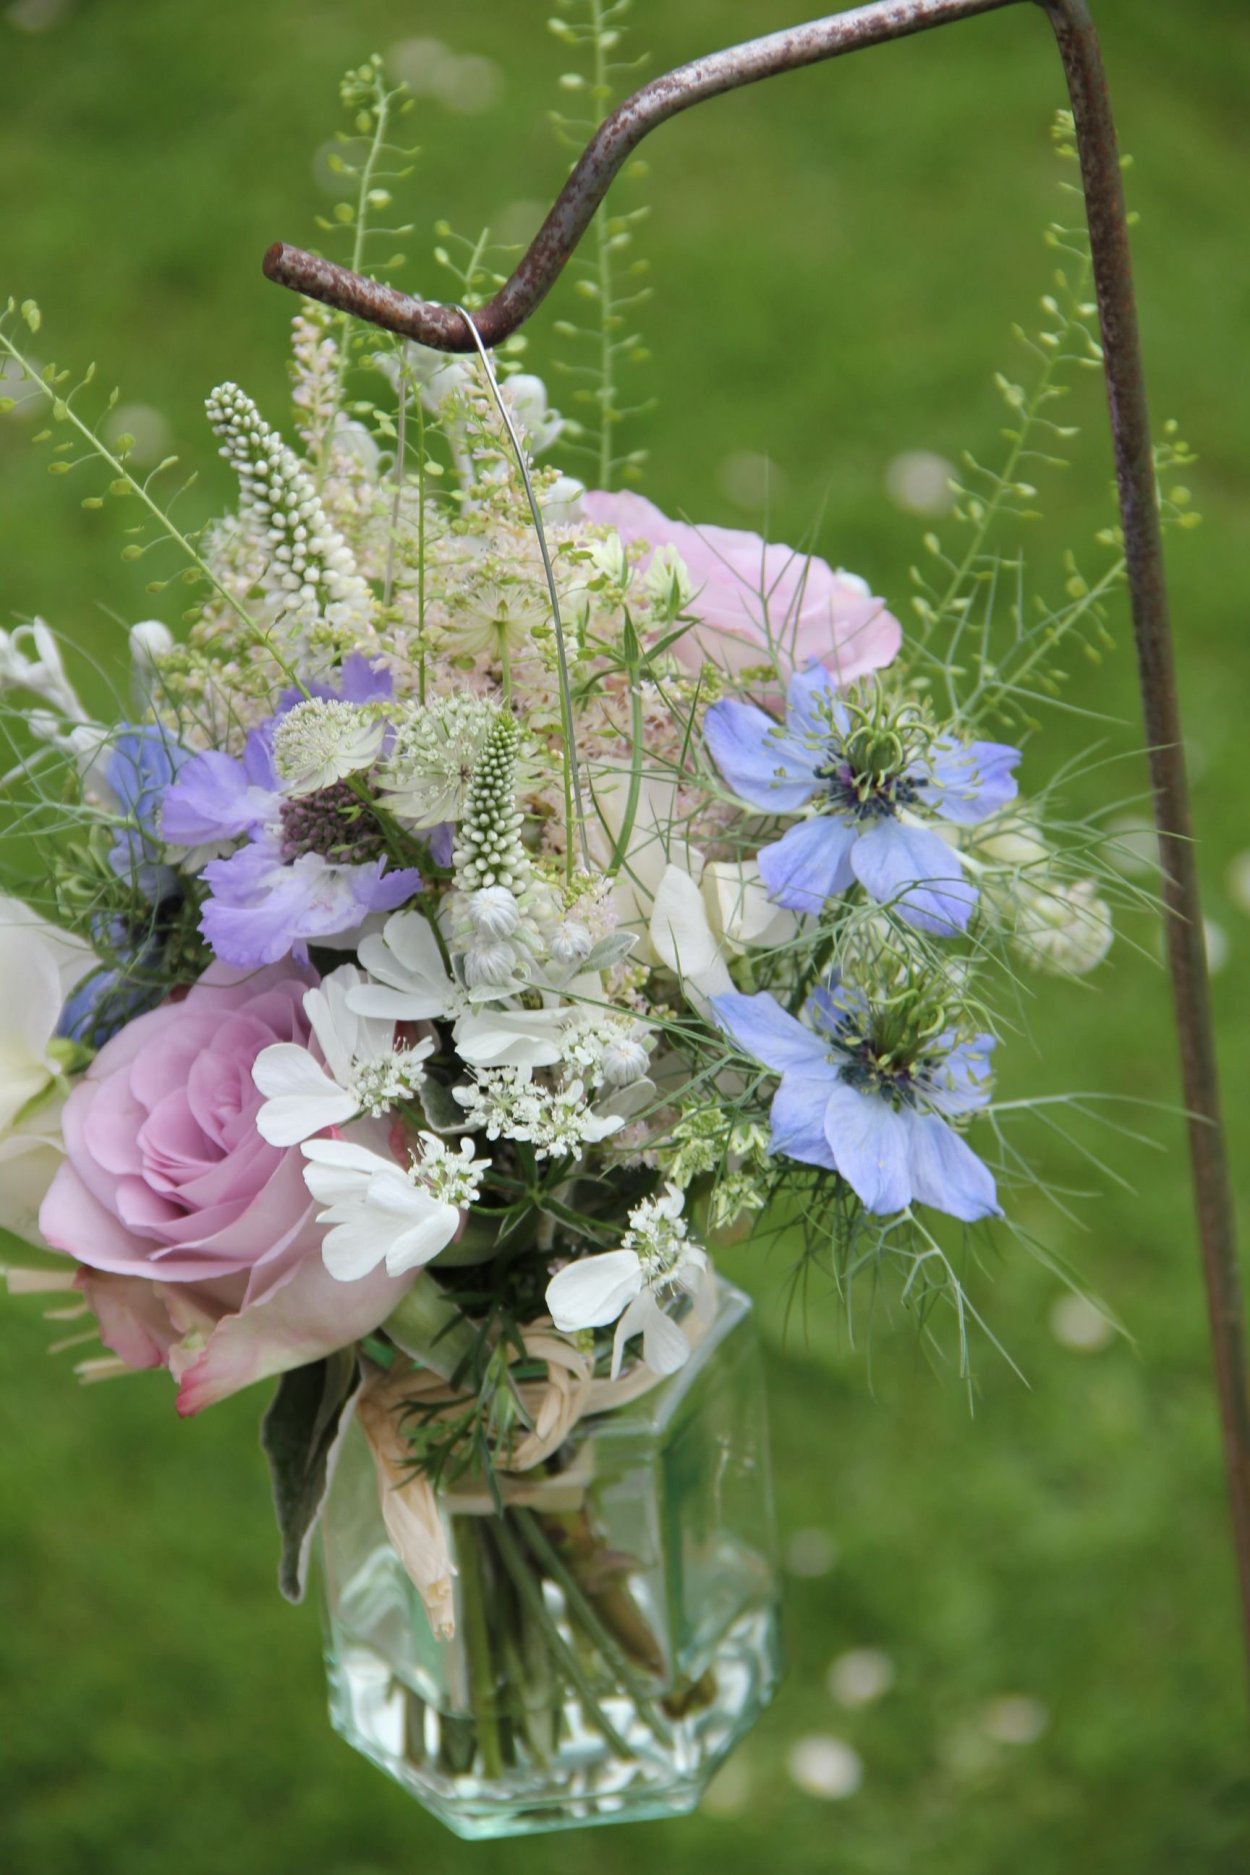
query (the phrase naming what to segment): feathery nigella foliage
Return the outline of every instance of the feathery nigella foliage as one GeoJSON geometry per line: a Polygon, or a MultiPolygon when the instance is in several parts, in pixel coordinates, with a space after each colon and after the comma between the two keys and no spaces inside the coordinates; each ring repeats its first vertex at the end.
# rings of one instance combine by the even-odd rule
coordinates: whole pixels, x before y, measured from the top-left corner
{"type": "MultiPolygon", "coordinates": [[[[998,1100],[992,1075],[1027,1030],[1033,972],[1082,977],[1103,962],[1115,925],[1151,903],[1110,868],[1101,827],[1065,821],[1040,732],[1046,706],[1067,706],[1063,659],[1102,656],[1124,564],[1115,526],[1099,527],[1092,562],[1069,556],[1058,599],[1033,593],[1015,541],[1073,428],[1058,421],[1066,384],[1096,358],[1083,244],[1059,226],[1049,238],[1061,262],[1022,381],[998,380],[1011,417],[1002,468],[967,461],[945,539],[927,537],[906,639],[894,606],[850,573],[759,537],[683,526],[611,483],[638,463],[619,449],[619,369],[637,354],[632,215],[599,225],[582,291],[599,313],[573,396],[581,427],[553,411],[539,377],[506,370],[497,394],[478,364],[387,342],[315,307],[296,316],[290,442],[233,383],[211,393],[207,415],[239,482],[232,512],[187,533],[144,481],[85,411],[92,381],[28,359],[38,309],[9,306],[0,339],[9,375],[46,405],[54,471],[95,467],[144,519],[127,557],[158,553],[196,587],[194,614],[132,633],[134,702],[103,723],[83,705],[54,636],[40,620],[0,637],[0,685],[22,702],[5,721],[19,850],[47,858],[45,878],[16,877],[0,954],[18,1002],[48,1015],[4,1150],[65,1149],[37,1228],[73,1258],[120,1358],[158,1356],[176,1369],[188,1411],[264,1372],[349,1351],[377,1364],[435,1345],[395,1309],[418,1268],[452,1345],[465,1412],[423,1421],[411,1450],[431,1478],[506,1460],[520,1429],[503,1360],[540,1318],[588,1381],[639,1363],[670,1372],[697,1339],[718,1233],[782,1234],[853,1303],[860,1282],[886,1283],[935,1337],[942,1304],[968,1372],[972,1242],[1032,1239],[1012,1218],[1020,1186],[1042,1195],[1015,1130],[1030,1103],[998,1100]],[[166,1102],[94,1161],[98,1131],[78,1122],[108,1083],[110,1125],[125,1129],[185,1073],[216,1174],[203,1198],[166,1102]],[[96,1278],[150,1276],[168,1320],[138,1323],[96,1278]],[[142,1015],[168,1037],[142,1073],[142,1015]]],[[[349,74],[338,162],[347,192],[328,222],[360,266],[398,231],[377,228],[410,157],[393,139],[410,103],[373,61],[349,74]]],[[[617,79],[621,6],[591,0],[552,27],[592,68],[567,90],[602,110],[617,79]]],[[[1184,445],[1170,432],[1158,456],[1165,519],[1191,526],[1184,445]]],[[[455,261],[466,296],[492,284],[487,243],[455,261]]]]}

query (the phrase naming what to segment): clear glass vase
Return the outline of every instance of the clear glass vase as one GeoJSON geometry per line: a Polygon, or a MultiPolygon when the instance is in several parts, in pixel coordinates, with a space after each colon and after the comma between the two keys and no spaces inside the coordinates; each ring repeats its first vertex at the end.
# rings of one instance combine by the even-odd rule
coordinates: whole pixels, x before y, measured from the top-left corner
{"type": "Polygon", "coordinates": [[[719,1282],[717,1314],[684,1368],[619,1409],[581,1419],[553,1462],[507,1482],[501,1511],[482,1490],[450,1489],[438,1500],[455,1571],[455,1636],[436,1639],[419,1595],[387,1538],[371,1456],[362,1433],[351,1429],[325,1509],[321,1537],[331,1718],[337,1730],[463,1838],[481,1838],[683,1813],[694,1808],[709,1777],[769,1701],[779,1674],[778,1580],[760,1353],[749,1300],[719,1282]]]}

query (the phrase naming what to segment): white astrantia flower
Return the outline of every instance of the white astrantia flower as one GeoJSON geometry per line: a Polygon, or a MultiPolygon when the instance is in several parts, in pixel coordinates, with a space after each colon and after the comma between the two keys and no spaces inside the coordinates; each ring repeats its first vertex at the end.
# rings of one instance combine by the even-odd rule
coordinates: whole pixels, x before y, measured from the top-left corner
{"type": "Polygon", "coordinates": [[[449,973],[437,935],[429,920],[417,910],[394,912],[380,932],[368,935],[359,943],[358,958],[371,979],[349,992],[349,1008],[364,1017],[389,1018],[392,1022],[446,1019],[468,1010],[468,998],[449,973]]]}
{"type": "Polygon", "coordinates": [[[417,1091],[425,1078],[422,1064],[436,1046],[432,1037],[398,1050],[394,1047],[395,1019],[360,1015],[349,1000],[369,982],[354,965],[341,966],[303,997],[303,1006],[326,1065],[321,1065],[309,1048],[293,1043],[276,1043],[260,1051],[252,1068],[253,1081],[266,1098],[256,1117],[257,1130],[269,1144],[286,1148],[362,1114],[377,1118],[417,1091]]]}
{"type": "Polygon", "coordinates": [[[685,562],[677,548],[670,543],[663,543],[654,551],[643,580],[644,588],[658,617],[667,620],[675,619],[688,608],[694,595],[694,585],[685,562]]]}
{"type": "Polygon", "coordinates": [[[476,1082],[452,1089],[453,1096],[466,1112],[465,1126],[485,1132],[487,1139],[505,1139],[530,1143],[537,1159],[576,1156],[584,1146],[598,1143],[624,1125],[623,1115],[595,1113],[586,1101],[584,1085],[578,1080],[556,1090],[534,1081],[531,1068],[507,1066],[480,1070],[476,1082]]]}
{"type": "Polygon", "coordinates": [[[371,767],[381,751],[386,731],[384,722],[355,703],[315,697],[296,704],[278,719],[273,736],[273,763],[288,795],[301,795],[325,789],[371,767]]]}
{"type": "Polygon", "coordinates": [[[399,819],[417,829],[427,829],[445,822],[460,820],[476,766],[499,712],[496,704],[473,694],[457,693],[421,704],[410,701],[395,713],[394,740],[378,779],[386,807],[399,819]]]}
{"type": "Polygon", "coordinates": [[[626,1343],[635,1335],[642,1334],[644,1363],[660,1376],[676,1372],[690,1356],[690,1342],[681,1325],[671,1319],[663,1304],[688,1295],[700,1320],[706,1319],[714,1304],[707,1253],[690,1239],[683,1213],[685,1194],[670,1184],[660,1196],[644,1200],[630,1213],[629,1227],[619,1249],[582,1258],[560,1269],[548,1284],[545,1302],[557,1328],[568,1334],[616,1323],[611,1374],[615,1380],[621,1368],[626,1343]]]}
{"type": "Polygon", "coordinates": [[[491,1161],[475,1159],[473,1141],[463,1140],[457,1153],[429,1133],[421,1132],[422,1156],[413,1156],[406,1168],[360,1145],[342,1140],[308,1140],[303,1146],[305,1184],[321,1209],[316,1220],[328,1229],[321,1250],[328,1273],[338,1281],[356,1281],[384,1263],[392,1278],[429,1262],[452,1241],[460,1228],[464,1210],[474,1202],[491,1161]]]}

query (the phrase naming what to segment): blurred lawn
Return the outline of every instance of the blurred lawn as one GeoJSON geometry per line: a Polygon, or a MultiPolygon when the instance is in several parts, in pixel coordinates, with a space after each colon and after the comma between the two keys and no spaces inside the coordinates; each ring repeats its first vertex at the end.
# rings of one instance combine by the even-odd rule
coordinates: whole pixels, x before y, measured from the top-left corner
{"type": "MultiPolygon", "coordinates": [[[[832,1572],[790,1581],[788,1687],[721,1789],[716,1815],[513,1846],[461,1847],[330,1735],[323,1716],[316,1615],[282,1606],[255,1423],[260,1397],[241,1397],[182,1427],[158,1378],[77,1393],[33,1306],[8,1306],[0,1335],[0,1870],[15,1875],[391,1875],[405,1868],[633,1875],[659,1861],[693,1875],[783,1867],[793,1875],[1242,1872],[1250,1839],[1245,1713],[1220,1461],[1179,1121],[1150,1126],[1167,1155],[1117,1142],[1114,1163],[1136,1186],[1089,1202],[1081,1233],[1056,1218],[1033,1220],[1125,1319],[1135,1341],[1082,1355],[1052,1336],[1056,1281],[1014,1254],[978,1294],[1029,1386],[982,1348],[977,1409],[920,1358],[910,1322],[877,1324],[870,1365],[819,1293],[783,1345],[784,1251],[734,1259],[769,1311],[777,1471],[786,1532],[826,1532],[838,1548],[832,1572]],[[861,1754],[865,1782],[848,1801],[823,1806],[786,1776],[795,1739],[831,1732],[861,1754]],[[877,1705],[846,1711],[824,1689],[830,1658],[869,1645],[891,1656],[898,1680],[877,1705]],[[998,1742],[985,1727],[986,1705],[1010,1694],[1040,1702],[1049,1723],[1031,1744],[998,1742]]],[[[890,502],[883,473],[903,449],[996,456],[1000,411],[989,380],[1048,281],[1040,230],[1056,211],[1047,125],[1062,97],[1043,20],[1024,8],[723,100],[654,139],[646,251],[654,263],[649,494],[702,520],[759,521],[737,454],[773,459],[772,530],[793,540],[823,511],[817,545],[902,605],[921,521],[890,502]]],[[[418,226],[408,284],[434,290],[432,223],[521,225],[560,183],[563,160],[542,120],[568,56],[541,29],[547,7],[527,0],[250,0],[199,8],[130,0],[0,5],[0,286],[42,302],[41,356],[99,357],[103,379],[167,415],[179,453],[202,466],[205,508],[228,495],[200,410],[205,390],[232,376],[282,420],[288,299],[261,280],[258,259],[272,238],[312,239],[313,153],[337,125],[336,78],[371,50],[429,34],[497,62],[500,95],[484,115],[425,101],[415,121],[424,153],[404,206],[418,226]]],[[[1172,545],[1172,577],[1208,907],[1228,953],[1215,985],[1236,1166],[1249,1110],[1250,925],[1228,893],[1227,864],[1250,844],[1244,762],[1250,403],[1250,253],[1245,238],[1250,20],[1242,0],[1098,4],[1141,225],[1136,247],[1155,415],[1177,414],[1203,461],[1193,481],[1208,525],[1172,545]]],[[[110,520],[81,509],[83,487],[46,480],[12,420],[0,423],[0,619],[40,612],[119,679],[121,627],[151,605],[119,559],[110,520]]],[[[1005,1076],[1008,1093],[1083,1087],[1176,1099],[1162,975],[1127,944],[1089,990],[1046,988],[1005,1076]]],[[[784,0],[637,0],[637,35],[655,69],[794,18],[784,0]]],[[[1110,459],[1095,380],[1078,399],[1087,427],[1074,468],[1049,489],[1042,559],[1087,542],[1106,514],[1110,459]]],[[[1082,679],[1082,696],[1123,719],[1110,747],[1138,747],[1127,628],[1119,660],[1082,679]]],[[[1142,788],[1135,758],[1073,783],[1075,809],[1142,788]]],[[[1056,725],[1046,763],[1080,752],[1092,732],[1056,725]]],[[[1082,1182],[1077,1159],[1038,1140],[1048,1173],[1082,1182]]]]}

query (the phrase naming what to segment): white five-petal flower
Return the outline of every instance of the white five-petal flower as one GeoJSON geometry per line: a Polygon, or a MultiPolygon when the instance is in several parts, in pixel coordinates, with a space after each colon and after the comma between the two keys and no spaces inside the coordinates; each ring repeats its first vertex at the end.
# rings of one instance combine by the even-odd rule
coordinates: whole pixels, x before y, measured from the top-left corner
{"type": "Polygon", "coordinates": [[[276,1043],[259,1052],[253,1067],[253,1080],[266,1099],[256,1118],[257,1130],[271,1146],[289,1147],[365,1112],[377,1117],[418,1087],[423,1076],[421,1064],[436,1046],[432,1038],[398,1051],[394,1048],[394,1018],[359,1015],[351,999],[368,987],[368,981],[354,965],[345,965],[332,972],[303,997],[303,1006],[324,1059],[324,1067],[309,1049],[296,1043],[276,1043]]]}
{"type": "Polygon", "coordinates": [[[359,1015],[396,1021],[430,1020],[450,1017],[468,1006],[465,994],[453,980],[444,961],[436,934],[428,919],[416,910],[393,913],[380,934],[367,935],[359,945],[358,955],[371,980],[349,993],[350,1008],[359,1015]]]}
{"type": "Polygon", "coordinates": [[[692,1351],[685,1331],[666,1312],[661,1299],[683,1292],[692,1299],[697,1318],[704,1319],[715,1305],[706,1251],[689,1239],[683,1214],[684,1194],[670,1185],[660,1197],[644,1200],[630,1213],[630,1227],[619,1249],[583,1258],[565,1266],[551,1279],[546,1292],[547,1305],[557,1329],[569,1333],[616,1323],[611,1374],[617,1378],[628,1339],[642,1334],[644,1363],[659,1375],[677,1372],[692,1351]]]}
{"type": "MultiPolygon", "coordinates": [[[[426,1264],[452,1241],[460,1227],[463,1212],[436,1191],[443,1178],[422,1183],[422,1162],[415,1159],[407,1169],[361,1145],[342,1140],[314,1139],[303,1144],[306,1186],[321,1207],[316,1220],[328,1229],[321,1248],[325,1267],[334,1279],[346,1282],[362,1278],[382,1263],[393,1278],[426,1264]]],[[[468,1154],[457,1167],[463,1189],[468,1154]]],[[[487,1168],[488,1160],[477,1166],[478,1178],[487,1168]]]]}

